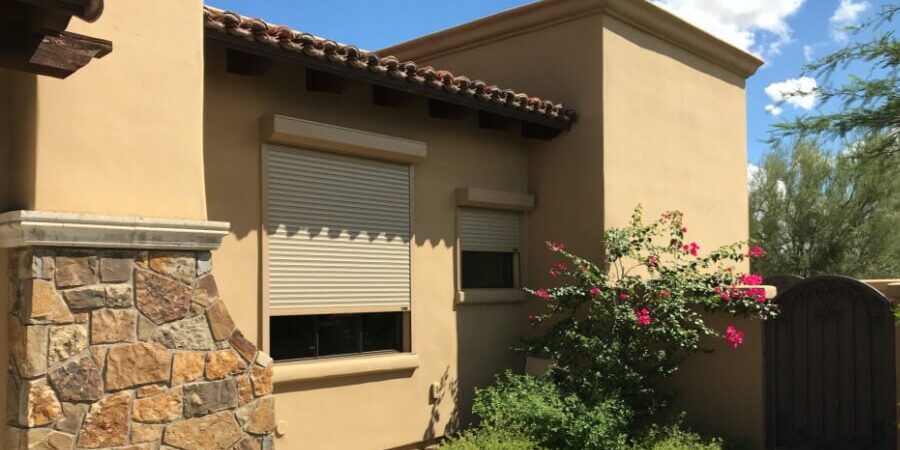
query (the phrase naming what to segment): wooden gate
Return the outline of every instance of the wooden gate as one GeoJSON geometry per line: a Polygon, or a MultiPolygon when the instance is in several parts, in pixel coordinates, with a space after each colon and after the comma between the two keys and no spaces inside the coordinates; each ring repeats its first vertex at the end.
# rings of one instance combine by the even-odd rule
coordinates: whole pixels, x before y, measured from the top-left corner
{"type": "Polygon", "coordinates": [[[783,285],[775,301],[780,305],[781,316],[767,325],[766,339],[767,405],[768,448],[780,449],[895,449],[896,439],[894,321],[887,298],[870,286],[848,277],[825,276],[801,280],[788,277],[773,277],[767,281],[783,285]]]}

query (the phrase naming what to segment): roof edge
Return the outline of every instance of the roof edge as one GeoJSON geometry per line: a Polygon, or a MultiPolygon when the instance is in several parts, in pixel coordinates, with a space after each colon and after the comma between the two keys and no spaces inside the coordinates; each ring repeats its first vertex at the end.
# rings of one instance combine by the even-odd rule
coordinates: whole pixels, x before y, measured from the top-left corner
{"type": "Polygon", "coordinates": [[[401,59],[428,61],[437,58],[592,15],[608,15],[708,60],[746,79],[753,74],[764,63],[759,58],[727,43],[646,0],[542,0],[381,49],[375,52],[382,55],[393,55],[401,59]]]}

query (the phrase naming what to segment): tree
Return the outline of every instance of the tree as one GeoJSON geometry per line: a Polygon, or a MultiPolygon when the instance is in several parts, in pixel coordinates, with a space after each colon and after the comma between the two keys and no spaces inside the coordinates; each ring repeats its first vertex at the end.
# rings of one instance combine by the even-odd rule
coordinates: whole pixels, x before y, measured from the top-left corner
{"type": "MultiPolygon", "coordinates": [[[[822,139],[872,139],[876,136],[882,137],[866,148],[866,156],[881,156],[900,153],[900,44],[892,28],[892,22],[900,10],[900,5],[883,5],[880,12],[874,19],[846,30],[857,36],[864,30],[874,31],[875,35],[870,41],[854,42],[805,66],[804,73],[821,79],[822,85],[814,90],[823,105],[832,102],[839,104],[836,111],[800,116],[793,120],[774,124],[773,139],[815,137],[822,139]],[[832,83],[832,75],[839,69],[863,70],[864,75],[849,74],[846,84],[837,86],[832,83]]],[[[808,95],[810,92],[794,92],[787,95],[808,95]]]]}
{"type": "Polygon", "coordinates": [[[861,141],[836,154],[824,150],[816,141],[804,139],[794,141],[791,146],[778,145],[766,156],[760,169],[750,182],[751,238],[768,252],[767,258],[753,261],[753,270],[762,274],[793,273],[804,277],[821,274],[839,274],[863,278],[892,277],[900,274],[900,175],[896,170],[900,161],[900,152],[883,154],[882,158],[860,158],[859,154],[869,154],[875,149],[883,148],[888,137],[879,136],[865,141],[861,141]]]}

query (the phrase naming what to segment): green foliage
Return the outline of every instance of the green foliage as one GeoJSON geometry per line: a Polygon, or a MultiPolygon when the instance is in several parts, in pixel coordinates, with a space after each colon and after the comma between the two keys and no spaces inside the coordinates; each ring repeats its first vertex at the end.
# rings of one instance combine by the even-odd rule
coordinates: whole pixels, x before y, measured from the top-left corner
{"type": "Polygon", "coordinates": [[[792,273],[805,277],[822,274],[839,274],[862,278],[891,277],[900,273],[900,182],[897,172],[900,163],[900,152],[877,159],[856,157],[858,153],[866,153],[867,141],[856,144],[857,152],[832,154],[822,149],[815,141],[799,140],[790,147],[778,146],[767,156],[750,186],[751,238],[768,250],[767,258],[753,261],[753,269],[763,274],[792,273]]]}
{"type": "Polygon", "coordinates": [[[646,435],[644,439],[633,447],[633,450],[722,450],[724,445],[722,440],[718,438],[704,439],[698,434],[684,429],[682,426],[677,424],[672,426],[663,428],[657,427],[652,428],[646,435]]]}
{"type": "Polygon", "coordinates": [[[622,402],[614,400],[604,401],[588,406],[573,394],[562,394],[550,380],[507,372],[497,378],[496,385],[477,391],[473,411],[481,420],[482,427],[488,429],[507,430],[531,437],[543,447],[553,449],[625,449],[627,445],[627,429],[631,413],[622,402]]]}
{"type": "MultiPolygon", "coordinates": [[[[670,393],[661,391],[659,382],[675,373],[683,360],[690,354],[706,350],[700,346],[704,337],[722,335],[721,330],[714,330],[705,323],[703,311],[719,311],[742,317],[770,318],[776,314],[775,306],[767,302],[761,289],[737,289],[738,284],[759,284],[761,280],[740,275],[733,266],[748,258],[745,245],[739,242],[702,254],[697,243],[688,241],[680,212],[670,212],[650,223],[645,224],[639,207],[627,227],[607,231],[605,235],[606,260],[599,265],[565,251],[560,244],[550,244],[550,249],[564,259],[550,270],[565,282],[564,286],[528,291],[547,300],[547,314],[533,318],[532,323],[541,327],[542,335],[529,343],[528,352],[553,360],[549,375],[562,393],[575,395],[590,409],[612,399],[619,399],[634,412],[634,424],[639,426],[666,409],[670,393]]],[[[743,342],[743,333],[729,326],[723,336],[736,348],[743,342]]]]}
{"type": "MultiPolygon", "coordinates": [[[[835,112],[801,116],[792,121],[777,123],[773,131],[773,139],[778,140],[787,137],[804,137],[869,139],[879,135],[883,137],[867,147],[867,155],[883,156],[900,153],[900,42],[894,34],[893,21],[900,10],[899,5],[885,5],[875,19],[849,30],[855,34],[863,30],[873,30],[877,34],[870,41],[855,42],[806,66],[804,72],[819,77],[824,81],[816,91],[823,104],[834,102],[840,104],[835,112]],[[846,84],[835,86],[830,79],[835,70],[849,68],[854,64],[864,68],[864,74],[849,74],[846,84]]],[[[803,95],[808,93],[798,92],[791,95],[803,95]]]]}
{"type": "Polygon", "coordinates": [[[529,438],[509,431],[490,428],[478,428],[461,433],[457,436],[449,438],[438,447],[441,450],[540,450],[541,448],[529,438]]]}

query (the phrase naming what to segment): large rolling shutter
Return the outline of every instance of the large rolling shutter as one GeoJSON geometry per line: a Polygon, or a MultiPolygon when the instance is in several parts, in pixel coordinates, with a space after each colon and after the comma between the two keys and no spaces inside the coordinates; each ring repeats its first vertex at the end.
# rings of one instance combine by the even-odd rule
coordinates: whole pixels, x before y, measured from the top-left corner
{"type": "Polygon", "coordinates": [[[460,224],[460,240],[462,251],[488,251],[517,252],[521,244],[520,229],[521,214],[517,212],[471,208],[461,208],[459,216],[460,224]]]}
{"type": "Polygon", "coordinates": [[[267,219],[269,298],[270,314],[293,313],[309,308],[342,310],[357,309],[392,311],[410,309],[410,166],[313,151],[271,146],[267,153],[267,219]]]}

